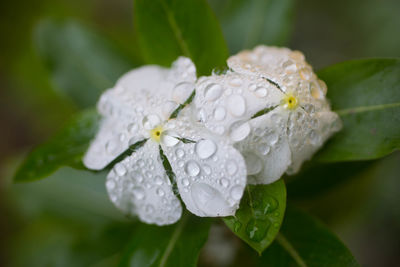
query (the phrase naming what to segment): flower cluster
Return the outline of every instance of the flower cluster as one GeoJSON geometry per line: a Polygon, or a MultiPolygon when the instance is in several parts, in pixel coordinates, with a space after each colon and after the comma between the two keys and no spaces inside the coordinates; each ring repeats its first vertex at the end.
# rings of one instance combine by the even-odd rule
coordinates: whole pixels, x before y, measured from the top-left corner
{"type": "Polygon", "coordinates": [[[251,51],[244,51],[228,59],[229,70],[225,74],[196,78],[196,70],[189,58],[179,57],[170,69],[154,66],[145,66],[125,74],[112,89],[107,90],[100,98],[98,109],[103,118],[99,131],[84,158],[84,163],[88,168],[98,170],[108,167],[112,168],[107,177],[106,185],[111,201],[126,214],[137,215],[143,222],[161,225],[172,224],[181,217],[183,202],[189,211],[198,216],[233,216],[239,205],[246,183],[270,183],[280,178],[284,172],[293,173],[299,169],[304,160],[309,159],[328,137],[340,129],[340,121],[337,115],[331,111],[325,96],[326,86],[313,72],[301,53],[283,48],[272,48],[261,46],[251,51]]]}

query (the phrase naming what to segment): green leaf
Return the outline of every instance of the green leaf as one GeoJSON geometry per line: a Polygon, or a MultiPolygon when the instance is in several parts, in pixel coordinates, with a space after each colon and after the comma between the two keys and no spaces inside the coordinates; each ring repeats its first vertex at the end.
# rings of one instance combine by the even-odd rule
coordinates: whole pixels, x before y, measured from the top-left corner
{"type": "Polygon", "coordinates": [[[17,171],[13,181],[18,182],[25,182],[34,181],[49,175],[62,166],[72,166],[78,168],[84,168],[80,160],[87,149],[90,142],[97,132],[99,120],[99,116],[96,111],[90,110],[81,113],[72,118],[62,129],[46,142],[39,146],[29,153],[22,164],[17,171]]]}
{"type": "Polygon", "coordinates": [[[331,162],[376,159],[384,156],[400,148],[400,59],[366,59],[341,63],[324,69],[318,73],[319,77],[328,84],[328,99],[332,102],[332,107],[340,116],[343,122],[343,129],[330,140],[319,155],[319,160],[331,162]]]}
{"type": "Polygon", "coordinates": [[[210,1],[221,21],[222,28],[231,52],[236,53],[240,50],[253,47],[259,44],[273,45],[278,46],[286,45],[290,36],[293,24],[294,0],[224,0],[222,1],[210,1]]]}
{"type": "Polygon", "coordinates": [[[135,65],[129,57],[113,45],[99,35],[84,27],[77,22],[71,21],[58,22],[50,20],[45,20],[38,24],[35,30],[35,44],[39,54],[46,64],[49,69],[52,83],[60,92],[73,100],[81,107],[86,107],[93,106],[97,101],[102,91],[113,86],[117,79],[124,73],[135,65]]]}
{"type": "Polygon", "coordinates": [[[147,63],[169,66],[178,56],[185,56],[191,58],[195,64],[199,75],[208,75],[215,67],[225,66],[228,53],[226,45],[221,29],[215,16],[205,0],[136,0],[134,3],[134,9],[135,25],[138,35],[139,44],[144,57],[147,63]]]}
{"type": "Polygon", "coordinates": [[[342,267],[359,266],[351,253],[340,240],[321,223],[315,219],[300,211],[288,206],[284,221],[280,232],[275,241],[262,256],[258,266],[278,266],[283,267],[287,266],[316,267],[324,266],[327,267],[331,266],[334,267],[338,266],[342,267]]]}
{"type": "Polygon", "coordinates": [[[261,254],[273,241],[278,233],[284,216],[286,204],[286,188],[282,179],[272,184],[266,185],[249,185],[245,194],[241,201],[240,207],[237,211],[234,217],[228,217],[224,218],[224,221],[229,228],[240,238],[261,254]]]}
{"type": "Polygon", "coordinates": [[[294,176],[289,176],[285,178],[289,199],[299,199],[312,198],[322,194],[347,181],[357,176],[367,170],[375,161],[358,161],[356,162],[343,162],[319,164],[314,162],[309,163],[313,166],[304,166],[300,172],[294,176]]]}
{"type": "Polygon", "coordinates": [[[196,266],[197,261],[200,251],[207,239],[210,225],[210,221],[205,218],[200,218],[186,213],[175,225],[159,227],[143,224],[136,229],[131,242],[122,256],[120,267],[127,266],[156,267],[154,266],[164,267],[168,266],[175,267],[185,267],[196,266]]]}

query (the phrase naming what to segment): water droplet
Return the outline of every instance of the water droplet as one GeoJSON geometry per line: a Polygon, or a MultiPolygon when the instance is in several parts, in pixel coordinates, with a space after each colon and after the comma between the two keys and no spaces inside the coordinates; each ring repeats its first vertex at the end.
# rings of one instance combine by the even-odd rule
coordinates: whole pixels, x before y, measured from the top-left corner
{"type": "Polygon", "coordinates": [[[255,217],[259,217],[257,218],[263,217],[267,214],[273,212],[278,208],[279,204],[277,200],[274,197],[266,195],[261,195],[258,197],[253,199],[253,208],[255,217]]]}
{"type": "Polygon", "coordinates": [[[168,118],[177,107],[179,105],[176,102],[172,101],[167,101],[163,103],[161,107],[161,111],[164,116],[164,117],[168,118]]]}
{"type": "Polygon", "coordinates": [[[176,138],[177,136],[178,135],[169,131],[165,131],[161,136],[160,140],[163,145],[170,147],[174,146],[179,143],[179,139],[176,138]]]}
{"type": "Polygon", "coordinates": [[[204,92],[204,96],[207,101],[214,101],[220,97],[222,93],[222,88],[219,84],[211,83],[206,87],[204,92]]]}
{"type": "Polygon", "coordinates": [[[314,105],[310,104],[306,104],[305,106],[304,104],[304,109],[307,113],[312,114],[315,112],[315,108],[314,105]]]}
{"type": "Polygon", "coordinates": [[[246,104],[245,100],[242,96],[238,95],[233,95],[228,98],[227,107],[230,113],[234,116],[243,116],[246,110],[246,104]]]}
{"type": "Polygon", "coordinates": [[[137,200],[141,200],[144,199],[145,195],[144,190],[142,187],[134,187],[132,190],[132,192],[134,196],[137,200]]]}
{"type": "Polygon", "coordinates": [[[138,128],[137,124],[133,123],[131,123],[130,125],[129,123],[128,129],[129,133],[133,134],[137,132],[138,128]]]}
{"type": "Polygon", "coordinates": [[[234,78],[230,81],[230,85],[235,86],[233,87],[238,87],[242,85],[243,82],[242,79],[238,78],[234,78]]]}
{"type": "Polygon", "coordinates": [[[311,130],[309,133],[309,137],[311,144],[316,145],[320,143],[321,138],[320,136],[315,130],[311,130]]]}
{"type": "Polygon", "coordinates": [[[238,167],[236,163],[232,160],[227,162],[225,167],[228,174],[232,176],[233,175],[238,171],[238,167]]]}
{"type": "Polygon", "coordinates": [[[126,174],[127,171],[125,166],[121,163],[118,163],[115,167],[114,171],[115,169],[115,171],[118,176],[122,176],[126,174]]]}
{"type": "Polygon", "coordinates": [[[263,97],[267,96],[268,91],[267,90],[265,87],[258,87],[255,92],[255,95],[259,97],[263,97]]]}
{"type": "Polygon", "coordinates": [[[195,146],[195,150],[198,156],[202,159],[206,159],[210,157],[215,153],[217,148],[215,143],[211,140],[207,139],[203,139],[203,140],[198,141],[195,146]]]}
{"type": "Polygon", "coordinates": [[[244,188],[245,187],[239,186],[234,186],[231,190],[231,197],[235,200],[240,200],[242,196],[244,188]]]}
{"type": "Polygon", "coordinates": [[[219,121],[223,120],[226,116],[226,113],[225,108],[221,107],[217,107],[214,111],[214,119],[218,121],[219,121]]]}
{"type": "Polygon", "coordinates": [[[205,174],[210,175],[211,173],[211,167],[208,165],[203,165],[203,169],[205,173],[205,174]]]}
{"type": "Polygon", "coordinates": [[[200,108],[197,113],[197,119],[201,122],[205,122],[207,118],[207,114],[205,110],[202,108],[200,108]]]}
{"type": "Polygon", "coordinates": [[[279,136],[275,131],[271,131],[273,132],[270,132],[268,136],[267,135],[266,139],[270,146],[274,146],[279,140],[279,136]]]}
{"type": "Polygon", "coordinates": [[[243,224],[238,221],[235,221],[233,227],[234,231],[237,232],[241,229],[242,225],[243,224]]]}
{"type": "Polygon", "coordinates": [[[249,134],[251,130],[250,125],[248,122],[236,122],[231,126],[230,135],[231,140],[235,142],[241,141],[245,139],[249,134]]]}
{"type": "Polygon", "coordinates": [[[177,102],[181,104],[185,102],[189,97],[193,91],[195,87],[193,83],[187,82],[181,82],[175,86],[172,92],[172,99],[177,102]]]}
{"type": "Polygon", "coordinates": [[[163,180],[160,176],[156,176],[154,181],[156,185],[162,185],[163,184],[163,180]]]}
{"type": "Polygon", "coordinates": [[[187,187],[190,183],[188,179],[186,178],[182,179],[182,182],[181,182],[183,186],[187,187]]]}
{"type": "Polygon", "coordinates": [[[257,86],[256,84],[250,84],[248,88],[249,91],[253,91],[254,92],[256,90],[257,86]]]}
{"type": "Polygon", "coordinates": [[[246,228],[246,233],[251,240],[255,242],[259,242],[263,240],[267,233],[270,226],[270,222],[266,220],[255,219],[251,219],[247,225],[246,228]]]}
{"type": "Polygon", "coordinates": [[[259,173],[262,169],[262,162],[260,158],[255,154],[252,152],[246,152],[242,154],[244,158],[246,163],[247,175],[254,175],[259,173]]]}
{"type": "Polygon", "coordinates": [[[111,180],[109,180],[106,182],[106,186],[108,190],[113,190],[115,187],[115,182],[111,180]]]}
{"type": "Polygon", "coordinates": [[[228,187],[230,183],[229,184],[229,180],[225,178],[221,178],[219,181],[220,185],[226,188],[228,187]]]}
{"type": "Polygon", "coordinates": [[[109,140],[106,144],[106,149],[107,153],[111,154],[112,155],[116,155],[114,154],[118,153],[119,145],[118,141],[116,139],[113,139],[109,140]]]}
{"type": "Polygon", "coordinates": [[[185,166],[185,171],[188,175],[193,177],[198,175],[200,172],[200,168],[198,164],[194,161],[192,160],[188,162],[187,162],[185,166]]]}
{"type": "Polygon", "coordinates": [[[156,115],[155,114],[151,114],[149,115],[144,117],[142,121],[142,123],[143,127],[147,130],[151,130],[153,129],[161,123],[161,122],[160,118],[156,115]]]}
{"type": "Polygon", "coordinates": [[[260,144],[258,147],[258,151],[263,155],[267,155],[270,151],[271,149],[269,145],[265,144],[260,144]]]}
{"type": "Polygon", "coordinates": [[[165,195],[165,191],[164,193],[163,189],[159,188],[156,190],[156,194],[161,197],[165,195]]]}
{"type": "Polygon", "coordinates": [[[182,158],[185,154],[185,153],[182,149],[178,148],[175,152],[175,153],[178,158],[182,158]]]}

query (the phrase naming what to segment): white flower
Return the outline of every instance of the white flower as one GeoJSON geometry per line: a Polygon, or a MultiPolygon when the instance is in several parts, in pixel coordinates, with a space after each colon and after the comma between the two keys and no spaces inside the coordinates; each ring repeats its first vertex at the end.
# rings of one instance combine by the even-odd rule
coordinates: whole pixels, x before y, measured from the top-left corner
{"type": "Polygon", "coordinates": [[[237,150],[185,115],[189,110],[182,105],[193,96],[196,78],[195,67],[189,59],[181,57],[168,69],[157,66],[145,66],[127,73],[117,82],[116,86],[103,94],[98,104],[98,109],[103,118],[99,131],[84,157],[84,164],[89,168],[99,170],[122,158],[121,154],[126,157],[116,164],[108,175],[106,185],[111,200],[116,206],[127,214],[136,215],[144,222],[162,225],[174,223],[180,218],[182,211],[181,203],[173,188],[178,191],[188,210],[199,216],[224,216],[233,215],[238,207],[246,182],[246,166],[243,158],[237,150]],[[173,173],[167,171],[169,162],[173,173]]]}
{"type": "Polygon", "coordinates": [[[195,103],[198,118],[208,129],[230,140],[245,158],[249,177],[249,183],[264,184],[273,182],[281,177],[285,171],[290,174],[297,172],[304,161],[310,158],[323,143],[328,138],[341,127],[339,116],[330,110],[329,102],[325,97],[327,89],[325,83],[317,78],[312,69],[306,62],[302,53],[284,48],[279,48],[260,46],[251,51],[244,51],[228,59],[229,69],[226,74],[200,78],[197,83],[195,103]]]}

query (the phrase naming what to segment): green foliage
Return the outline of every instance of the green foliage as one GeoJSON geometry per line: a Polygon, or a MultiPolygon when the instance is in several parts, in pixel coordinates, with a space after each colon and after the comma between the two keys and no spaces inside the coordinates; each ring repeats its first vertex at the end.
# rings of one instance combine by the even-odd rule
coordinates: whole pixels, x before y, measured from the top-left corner
{"type": "Polygon", "coordinates": [[[294,8],[294,0],[218,0],[214,1],[208,0],[214,9],[219,16],[224,34],[227,40],[231,53],[236,53],[241,50],[246,48],[248,49],[260,44],[281,46],[287,44],[292,27],[294,8]]]}
{"type": "Polygon", "coordinates": [[[207,239],[210,225],[210,220],[205,218],[200,218],[193,215],[184,214],[178,223],[174,225],[162,227],[143,224],[137,227],[132,239],[123,255],[119,266],[139,266],[143,267],[158,266],[168,266],[172,267],[179,266],[196,266],[197,261],[200,251],[207,239]]]}
{"type": "Polygon", "coordinates": [[[80,160],[87,149],[90,142],[94,137],[98,129],[99,117],[96,111],[90,110],[81,113],[72,118],[62,129],[46,142],[38,147],[28,154],[24,161],[17,171],[14,180],[16,182],[24,182],[33,181],[48,176],[62,166],[72,166],[76,168],[84,168],[80,160]]]}
{"type": "Polygon", "coordinates": [[[136,0],[134,3],[134,9],[135,25],[141,50],[147,63],[169,66],[178,56],[185,56],[191,58],[196,65],[198,75],[209,75],[214,68],[227,65],[225,61],[228,56],[227,48],[219,25],[215,16],[205,0],[155,0],[151,1],[143,0],[136,0]]]}
{"type": "Polygon", "coordinates": [[[400,59],[366,59],[340,63],[322,70],[318,73],[319,77],[327,83],[328,87],[327,97],[332,102],[332,107],[340,116],[343,122],[343,129],[330,140],[318,156],[320,160],[328,162],[361,160],[374,159],[382,157],[400,148],[400,59]]]}
{"type": "Polygon", "coordinates": [[[326,266],[338,266],[342,267],[359,266],[349,250],[343,245],[341,241],[322,224],[306,214],[289,206],[280,232],[276,240],[266,252],[262,256],[260,260],[259,266],[278,266],[282,267],[289,266],[313,267],[326,266]]]}
{"type": "Polygon", "coordinates": [[[81,107],[86,107],[93,106],[97,101],[101,93],[106,89],[112,87],[118,78],[124,73],[135,66],[131,59],[115,46],[109,43],[106,39],[73,21],[58,22],[50,20],[45,20],[38,24],[35,33],[35,43],[38,51],[50,72],[51,79],[56,89],[60,90],[63,94],[69,97],[81,107]]]}
{"type": "Polygon", "coordinates": [[[236,235],[247,243],[253,248],[261,254],[272,242],[278,233],[284,216],[286,204],[286,188],[282,179],[272,184],[266,185],[249,185],[241,201],[240,206],[234,217],[228,217],[224,218],[225,223],[232,231],[236,235]]]}

